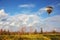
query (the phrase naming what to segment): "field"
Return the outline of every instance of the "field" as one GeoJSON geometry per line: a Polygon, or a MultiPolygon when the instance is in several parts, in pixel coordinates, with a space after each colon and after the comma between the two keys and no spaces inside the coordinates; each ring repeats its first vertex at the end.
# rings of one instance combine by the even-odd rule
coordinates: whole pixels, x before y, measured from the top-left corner
{"type": "Polygon", "coordinates": [[[60,40],[60,34],[56,35],[58,34],[25,34],[23,35],[0,35],[0,40],[60,40]]]}

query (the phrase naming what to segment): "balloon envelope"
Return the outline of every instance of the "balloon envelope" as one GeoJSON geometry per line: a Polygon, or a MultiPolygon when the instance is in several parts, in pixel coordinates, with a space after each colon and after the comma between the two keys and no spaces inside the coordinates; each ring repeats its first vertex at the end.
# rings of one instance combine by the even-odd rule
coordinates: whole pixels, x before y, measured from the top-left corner
{"type": "Polygon", "coordinates": [[[46,8],[46,10],[48,13],[49,15],[52,11],[53,7],[49,6],[46,8]]]}

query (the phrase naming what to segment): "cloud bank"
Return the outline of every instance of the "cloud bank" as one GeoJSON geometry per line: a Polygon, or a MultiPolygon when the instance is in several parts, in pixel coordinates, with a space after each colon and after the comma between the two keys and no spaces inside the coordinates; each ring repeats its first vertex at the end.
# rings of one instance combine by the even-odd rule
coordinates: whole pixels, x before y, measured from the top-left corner
{"type": "Polygon", "coordinates": [[[33,29],[37,29],[39,31],[41,27],[42,27],[44,31],[48,31],[46,30],[50,31],[56,29],[56,31],[59,31],[60,29],[59,30],[60,26],[60,15],[58,15],[46,18],[46,20],[45,18],[43,22],[42,20],[39,16],[31,14],[30,15],[26,14],[22,14],[11,16],[10,16],[6,13],[5,12],[3,8],[1,11],[0,9],[0,29],[6,30],[7,32],[7,30],[12,31],[20,31],[22,27],[26,27],[27,28],[32,27],[33,29]]]}

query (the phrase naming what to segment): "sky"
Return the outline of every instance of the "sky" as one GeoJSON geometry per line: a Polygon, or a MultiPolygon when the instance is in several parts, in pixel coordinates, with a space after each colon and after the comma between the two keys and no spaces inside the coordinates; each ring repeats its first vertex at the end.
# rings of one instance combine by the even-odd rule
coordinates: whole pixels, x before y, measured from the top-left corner
{"type": "Polygon", "coordinates": [[[27,31],[29,28],[30,27],[32,27],[32,29],[37,29],[38,31],[41,29],[38,29],[42,27],[44,31],[48,31],[46,30],[50,31],[56,29],[56,31],[59,31],[60,27],[60,0],[0,0],[0,25],[1,25],[0,29],[6,30],[10,30],[11,32],[11,30],[15,31],[20,30],[23,26],[27,27],[27,31]],[[52,13],[48,15],[48,12],[45,10],[47,6],[52,6],[53,8],[52,12],[50,12],[52,13]],[[5,22],[6,22],[6,23],[5,24],[5,22]],[[4,24],[3,25],[3,23],[4,23],[4,24]],[[5,27],[4,28],[4,26],[5,26],[5,27]]]}

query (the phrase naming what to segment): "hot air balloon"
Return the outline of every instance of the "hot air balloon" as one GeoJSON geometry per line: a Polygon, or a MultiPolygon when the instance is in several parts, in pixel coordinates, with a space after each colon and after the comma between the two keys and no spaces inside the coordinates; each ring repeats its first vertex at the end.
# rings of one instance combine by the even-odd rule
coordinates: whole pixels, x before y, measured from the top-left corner
{"type": "Polygon", "coordinates": [[[45,8],[47,9],[46,10],[48,13],[49,14],[52,12],[53,8],[54,7],[49,6],[45,8]]]}

